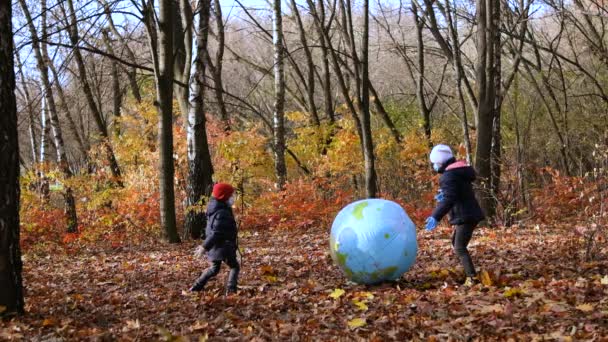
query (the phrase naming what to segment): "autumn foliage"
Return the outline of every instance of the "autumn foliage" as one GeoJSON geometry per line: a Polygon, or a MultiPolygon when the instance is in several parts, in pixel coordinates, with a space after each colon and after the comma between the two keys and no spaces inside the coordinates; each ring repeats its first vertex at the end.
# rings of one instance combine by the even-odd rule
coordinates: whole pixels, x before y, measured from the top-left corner
{"type": "MultiPolygon", "coordinates": [[[[363,195],[363,184],[360,145],[352,120],[344,118],[331,125],[324,123],[319,126],[309,125],[305,113],[293,112],[286,116],[293,132],[287,143],[297,160],[288,156],[288,182],[284,191],[274,192],[273,164],[269,138],[263,126],[253,125],[226,132],[221,122],[209,115],[207,127],[216,180],[233,183],[238,189],[239,198],[235,207],[243,230],[289,229],[304,230],[314,227],[329,227],[336,212],[345,205],[363,195]]],[[[158,179],[158,153],[155,145],[157,116],[149,100],[139,104],[129,104],[129,113],[121,119],[121,135],[114,137],[113,144],[122,169],[124,188],[117,187],[113,181],[100,146],[92,146],[88,163],[68,182],[56,171],[51,168],[45,174],[50,184],[50,198],[45,198],[37,192],[37,169],[25,175],[22,182],[22,240],[25,250],[34,249],[105,245],[112,248],[160,239],[158,179]],[[75,191],[79,218],[79,233],[66,235],[64,231],[65,223],[62,213],[61,190],[67,184],[75,191]]],[[[533,188],[525,190],[526,203],[517,202],[522,190],[510,186],[515,169],[507,167],[509,162],[505,161],[505,187],[499,197],[499,222],[535,221],[541,223],[550,223],[557,217],[584,225],[602,224],[606,219],[606,170],[600,166],[607,159],[598,145],[597,152],[598,167],[594,175],[567,176],[554,169],[543,167],[531,173],[533,188]],[[596,217],[593,222],[584,218],[596,217]]],[[[394,140],[388,129],[379,126],[374,130],[379,188],[382,197],[399,202],[418,225],[430,214],[437,181],[428,164],[428,142],[419,130],[411,130],[404,134],[400,143],[394,140]]],[[[187,168],[185,139],[182,118],[177,115],[175,125],[176,205],[180,226],[183,219],[187,168]]],[[[450,141],[448,133],[439,126],[434,132],[434,141],[450,141]]],[[[465,158],[464,146],[456,146],[458,158],[465,158]]]]}
{"type": "MultiPolygon", "coordinates": [[[[170,340],[200,338],[224,338],[269,339],[273,337],[332,340],[338,338],[385,340],[460,338],[469,334],[505,338],[510,330],[523,339],[594,338],[605,334],[606,303],[599,298],[608,291],[608,278],[605,273],[607,181],[605,151],[598,147],[598,166],[593,174],[569,176],[547,166],[528,170],[530,189],[513,186],[517,168],[505,161],[505,186],[499,196],[499,222],[510,226],[482,227],[477,231],[471,248],[481,270],[481,283],[470,289],[460,287],[463,275],[450,249],[450,228],[442,226],[432,235],[419,230],[419,256],[414,268],[396,283],[369,288],[348,283],[328,257],[327,234],[337,211],[363,195],[360,145],[352,121],[341,118],[332,125],[309,126],[305,114],[295,112],[287,115],[292,133],[286,143],[298,160],[288,156],[288,181],[284,191],[275,191],[270,143],[265,127],[253,124],[225,133],[222,124],[210,115],[207,122],[216,180],[232,183],[239,190],[235,209],[239,225],[243,268],[242,288],[238,297],[223,298],[221,281],[217,281],[201,297],[183,292],[206,263],[192,257],[193,240],[177,246],[163,244],[159,220],[158,153],[155,143],[156,114],[148,101],[131,106],[121,122],[121,135],[112,139],[122,170],[124,187],[118,187],[112,178],[99,145],[92,146],[89,161],[68,182],[52,167],[44,170],[51,189],[47,199],[38,192],[39,174],[34,170],[22,176],[21,239],[28,260],[26,272],[30,318],[8,324],[0,338],[15,339],[59,332],[70,339],[102,338],[170,340]],[[75,191],[79,220],[78,233],[66,234],[61,192],[68,185],[75,191]],[[61,298],[57,311],[41,304],[52,299],[61,298]],[[46,281],[60,285],[49,295],[46,281]],[[52,255],[54,267],[46,270],[47,257],[52,255]]],[[[374,129],[381,197],[399,202],[419,227],[432,210],[438,177],[431,172],[428,160],[429,143],[418,129],[408,130],[398,143],[382,125],[374,129]]],[[[182,118],[175,116],[176,205],[180,227],[183,223],[187,168],[185,140],[182,118]]],[[[450,142],[449,130],[438,126],[432,139],[450,142]]],[[[460,159],[465,157],[464,146],[454,145],[460,159]]]]}

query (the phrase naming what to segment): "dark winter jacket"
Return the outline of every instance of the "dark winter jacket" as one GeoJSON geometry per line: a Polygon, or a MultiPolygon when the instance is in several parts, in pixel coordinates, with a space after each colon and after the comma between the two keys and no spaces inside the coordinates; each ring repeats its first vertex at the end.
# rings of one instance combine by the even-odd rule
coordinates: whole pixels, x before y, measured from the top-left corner
{"type": "Polygon", "coordinates": [[[476,224],[484,218],[483,212],[478,203],[473,190],[472,183],[476,178],[475,170],[464,161],[456,161],[453,157],[439,171],[442,174],[439,181],[441,190],[444,198],[437,206],[431,215],[439,222],[446,214],[450,213],[450,224],[454,225],[458,225],[467,223],[472,224],[476,224]]]}
{"type": "Polygon", "coordinates": [[[206,238],[203,246],[207,252],[208,257],[211,261],[224,260],[229,257],[236,255],[237,243],[237,227],[231,207],[227,203],[211,198],[207,208],[207,215],[206,238]]]}

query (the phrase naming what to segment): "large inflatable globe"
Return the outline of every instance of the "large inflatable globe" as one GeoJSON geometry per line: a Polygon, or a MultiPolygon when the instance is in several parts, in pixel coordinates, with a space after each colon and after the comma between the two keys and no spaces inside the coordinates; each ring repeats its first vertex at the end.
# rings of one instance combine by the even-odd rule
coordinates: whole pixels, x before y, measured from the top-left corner
{"type": "Polygon", "coordinates": [[[416,228],[414,224],[400,205],[391,201],[380,199],[366,199],[349,204],[340,211],[333,222],[330,239],[330,248],[332,258],[350,280],[362,284],[374,284],[389,280],[396,280],[413,265],[417,252],[416,228]]]}

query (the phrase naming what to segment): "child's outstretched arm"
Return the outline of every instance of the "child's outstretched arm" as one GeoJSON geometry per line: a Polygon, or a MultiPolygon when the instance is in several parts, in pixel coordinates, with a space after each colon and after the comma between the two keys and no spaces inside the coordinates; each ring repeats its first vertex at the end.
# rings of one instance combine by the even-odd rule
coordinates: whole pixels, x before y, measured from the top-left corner
{"type": "Polygon", "coordinates": [[[436,221],[440,221],[453,207],[457,199],[458,185],[456,180],[452,179],[446,179],[440,181],[440,186],[441,192],[443,196],[442,200],[438,202],[436,206],[431,215],[436,221]]]}

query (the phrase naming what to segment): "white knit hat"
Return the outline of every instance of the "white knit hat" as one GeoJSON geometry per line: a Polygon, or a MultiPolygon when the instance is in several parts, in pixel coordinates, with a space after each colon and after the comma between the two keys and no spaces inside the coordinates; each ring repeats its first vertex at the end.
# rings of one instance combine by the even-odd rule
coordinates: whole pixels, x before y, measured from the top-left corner
{"type": "Polygon", "coordinates": [[[441,144],[434,146],[430,154],[430,159],[431,163],[438,164],[443,164],[450,159],[453,158],[453,154],[449,146],[442,144],[441,144]]]}

